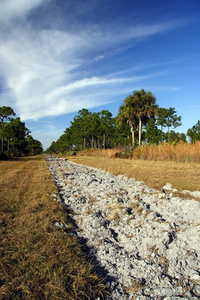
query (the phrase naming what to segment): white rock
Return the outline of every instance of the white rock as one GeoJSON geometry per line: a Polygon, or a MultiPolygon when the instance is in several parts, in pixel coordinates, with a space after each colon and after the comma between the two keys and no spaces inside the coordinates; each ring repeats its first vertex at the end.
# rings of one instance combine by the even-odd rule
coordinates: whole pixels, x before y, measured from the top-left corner
{"type": "MultiPolygon", "coordinates": [[[[200,237],[200,203],[194,200],[184,200],[172,195],[173,189],[169,183],[163,188],[168,193],[160,193],[145,186],[143,182],[138,182],[133,179],[128,180],[125,176],[114,176],[108,172],[63,160],[57,158],[47,157],[50,171],[59,190],[57,195],[74,212],[71,216],[78,226],[74,233],[81,240],[86,239],[90,250],[87,254],[91,260],[95,257],[108,273],[107,282],[112,296],[108,300],[145,299],[163,299],[168,300],[185,299],[176,295],[187,295],[187,299],[199,299],[200,285],[200,249],[199,245],[200,237]],[[193,296],[189,291],[193,290],[193,296]],[[130,290],[129,294],[124,292],[130,290]]],[[[62,227],[59,222],[57,227],[62,227]]]]}
{"type": "Polygon", "coordinates": [[[168,183],[164,186],[163,187],[164,190],[176,192],[177,190],[178,189],[173,189],[170,183],[168,183]]]}

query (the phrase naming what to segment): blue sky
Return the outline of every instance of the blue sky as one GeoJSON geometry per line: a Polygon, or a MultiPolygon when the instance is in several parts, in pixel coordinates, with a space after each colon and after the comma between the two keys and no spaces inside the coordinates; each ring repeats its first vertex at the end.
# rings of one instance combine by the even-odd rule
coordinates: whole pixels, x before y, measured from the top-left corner
{"type": "Polygon", "coordinates": [[[182,119],[182,126],[175,130],[186,133],[200,118],[200,0],[192,0],[73,0],[0,0],[0,106],[11,106],[30,130],[33,137],[41,141],[45,149],[53,140],[57,140],[73,119],[80,109],[86,108],[95,113],[107,108],[115,117],[124,98],[134,91],[142,88],[153,93],[157,100],[158,105],[165,108],[174,107],[182,119]]]}

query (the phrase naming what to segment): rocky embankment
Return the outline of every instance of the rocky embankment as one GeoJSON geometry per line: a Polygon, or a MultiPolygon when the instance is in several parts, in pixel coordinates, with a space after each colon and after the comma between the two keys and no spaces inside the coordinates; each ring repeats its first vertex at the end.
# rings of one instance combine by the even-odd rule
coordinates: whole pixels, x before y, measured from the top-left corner
{"type": "Polygon", "coordinates": [[[98,272],[105,276],[110,294],[108,298],[116,300],[125,299],[163,299],[167,300],[174,299],[200,299],[200,203],[194,200],[186,200],[174,197],[167,191],[159,192],[149,188],[142,183],[122,176],[116,176],[104,171],[49,156],[47,160],[51,173],[59,191],[58,196],[66,205],[71,213],[72,227],[67,226],[58,222],[54,225],[62,227],[69,233],[77,236],[90,259],[97,267],[98,272]]]}

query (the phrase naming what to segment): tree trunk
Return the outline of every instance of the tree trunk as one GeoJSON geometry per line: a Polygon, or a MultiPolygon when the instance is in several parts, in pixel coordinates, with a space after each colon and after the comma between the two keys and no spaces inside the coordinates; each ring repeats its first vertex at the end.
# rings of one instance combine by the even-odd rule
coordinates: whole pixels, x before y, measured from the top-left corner
{"type": "Polygon", "coordinates": [[[140,116],[139,119],[139,146],[141,146],[141,142],[142,128],[142,121],[140,116]]]}
{"type": "Polygon", "coordinates": [[[103,137],[103,147],[105,150],[106,144],[105,146],[106,140],[106,134],[104,132],[103,137]]]}
{"type": "MultiPolygon", "coordinates": [[[[1,148],[3,154],[4,146],[4,139],[2,136],[1,142],[1,146],[2,150],[1,148]]],[[[1,126],[2,131],[3,129],[4,123],[2,119],[1,126]]]]}
{"type": "Polygon", "coordinates": [[[161,128],[162,138],[162,144],[163,142],[163,128],[161,124],[161,128]]]}
{"type": "Polygon", "coordinates": [[[168,145],[169,143],[169,125],[168,127],[168,145]]]}
{"type": "Polygon", "coordinates": [[[129,124],[131,128],[132,142],[132,147],[134,150],[135,144],[135,134],[133,124],[130,122],[129,124]]]}

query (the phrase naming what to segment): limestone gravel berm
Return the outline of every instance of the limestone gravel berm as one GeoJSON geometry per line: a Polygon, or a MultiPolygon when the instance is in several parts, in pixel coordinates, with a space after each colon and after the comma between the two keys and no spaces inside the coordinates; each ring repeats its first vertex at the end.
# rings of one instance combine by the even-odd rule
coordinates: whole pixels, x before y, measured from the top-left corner
{"type": "Polygon", "coordinates": [[[98,169],[78,164],[55,157],[47,156],[49,169],[58,188],[58,196],[70,210],[74,230],[67,228],[66,232],[76,235],[83,245],[87,255],[96,266],[97,271],[104,277],[110,292],[108,299],[118,300],[135,299],[141,300],[146,299],[160,299],[164,300],[191,299],[195,300],[200,299],[200,203],[194,200],[181,199],[165,192],[161,193],[146,186],[142,182],[138,182],[133,179],[127,179],[124,175],[116,176],[98,169]]]}

